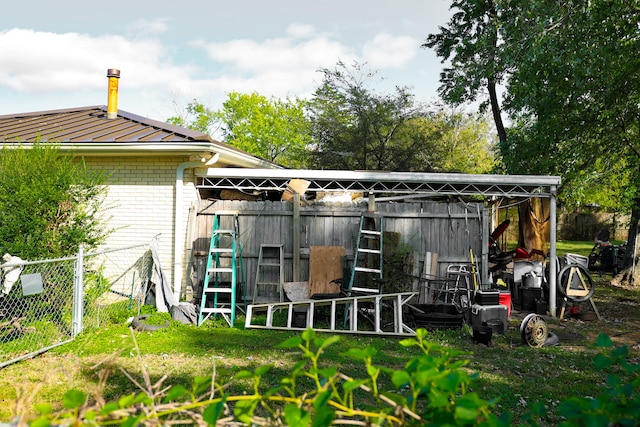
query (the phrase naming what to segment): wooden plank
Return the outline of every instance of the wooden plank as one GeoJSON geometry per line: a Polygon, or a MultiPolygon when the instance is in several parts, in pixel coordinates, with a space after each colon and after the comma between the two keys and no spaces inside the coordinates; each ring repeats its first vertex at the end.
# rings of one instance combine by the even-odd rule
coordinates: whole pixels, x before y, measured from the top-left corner
{"type": "Polygon", "coordinates": [[[342,258],[345,254],[345,247],[335,246],[312,246],[310,250],[309,279],[310,296],[317,294],[337,294],[340,290],[339,284],[331,281],[343,278],[342,258]]]}
{"type": "Polygon", "coordinates": [[[300,206],[300,197],[296,194],[294,198],[292,224],[292,246],[293,244],[292,253],[292,281],[296,282],[300,281],[301,273],[300,249],[301,243],[301,229],[300,206]]]}

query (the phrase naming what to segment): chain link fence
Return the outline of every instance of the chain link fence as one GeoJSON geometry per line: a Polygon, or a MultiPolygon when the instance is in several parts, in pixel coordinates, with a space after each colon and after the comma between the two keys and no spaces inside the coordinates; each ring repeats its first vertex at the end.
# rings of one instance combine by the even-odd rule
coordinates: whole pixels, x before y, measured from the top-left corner
{"type": "Polygon", "coordinates": [[[153,287],[151,281],[153,273],[153,260],[149,245],[137,245],[131,247],[84,254],[84,259],[83,281],[84,285],[83,328],[98,328],[107,324],[121,323],[133,315],[139,314],[140,306],[144,304],[149,288],[153,287]]]}
{"type": "Polygon", "coordinates": [[[70,341],[82,330],[96,328],[112,323],[121,323],[138,313],[152,284],[153,260],[149,243],[122,248],[84,254],[82,250],[74,257],[34,261],[25,261],[6,253],[0,266],[0,368],[33,356],[70,341]]]}

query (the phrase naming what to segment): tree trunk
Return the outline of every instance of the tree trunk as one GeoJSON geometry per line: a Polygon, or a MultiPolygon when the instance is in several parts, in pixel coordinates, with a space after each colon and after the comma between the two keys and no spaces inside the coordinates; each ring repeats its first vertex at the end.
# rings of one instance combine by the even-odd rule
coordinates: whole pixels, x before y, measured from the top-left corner
{"type": "Polygon", "coordinates": [[[496,87],[496,83],[495,78],[491,77],[488,80],[487,86],[489,94],[492,113],[494,121],[498,135],[500,144],[505,144],[507,139],[506,132],[501,116],[501,111],[498,99],[496,87]]]}
{"type": "MultiPolygon", "coordinates": [[[[546,254],[550,233],[549,221],[550,215],[550,205],[548,199],[532,198],[518,205],[519,229],[519,236],[518,245],[530,252],[534,249],[546,254]]],[[[532,258],[542,259],[543,257],[538,255],[532,258]]]]}
{"type": "Polygon", "coordinates": [[[634,201],[634,208],[632,211],[629,227],[626,250],[624,256],[621,271],[612,279],[612,283],[628,286],[636,285],[640,285],[640,266],[637,260],[633,261],[636,257],[636,237],[638,233],[638,226],[640,222],[640,198],[636,198],[634,201]]]}

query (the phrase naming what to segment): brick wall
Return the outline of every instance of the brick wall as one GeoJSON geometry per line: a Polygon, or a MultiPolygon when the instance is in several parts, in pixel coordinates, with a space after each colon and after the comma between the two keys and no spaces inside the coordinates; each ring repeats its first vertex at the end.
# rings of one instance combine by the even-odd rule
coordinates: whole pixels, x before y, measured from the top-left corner
{"type": "MultiPolygon", "coordinates": [[[[176,175],[176,170],[179,164],[189,159],[182,157],[94,157],[86,158],[87,166],[110,171],[109,190],[105,205],[108,209],[103,213],[108,225],[113,231],[108,238],[105,247],[114,248],[150,242],[154,236],[158,235],[159,253],[162,270],[173,287],[174,265],[174,206],[176,175]]],[[[184,176],[183,215],[183,229],[179,231],[183,236],[186,232],[189,207],[198,198],[193,181],[193,170],[187,169],[184,176]]],[[[184,278],[184,251],[181,253],[184,278]]]]}

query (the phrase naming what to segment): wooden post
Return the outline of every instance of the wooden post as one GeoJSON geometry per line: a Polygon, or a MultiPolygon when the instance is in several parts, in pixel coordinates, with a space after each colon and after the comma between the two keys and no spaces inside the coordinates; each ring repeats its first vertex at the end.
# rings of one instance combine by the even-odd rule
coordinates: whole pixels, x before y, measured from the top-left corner
{"type": "Polygon", "coordinates": [[[376,201],[375,196],[373,192],[369,192],[368,199],[368,211],[371,212],[376,212],[376,201]]]}
{"type": "Polygon", "coordinates": [[[300,205],[300,195],[296,192],[293,196],[293,219],[292,223],[293,231],[293,250],[292,254],[293,272],[293,282],[300,282],[300,257],[301,235],[300,205]]]}
{"type": "Polygon", "coordinates": [[[424,281],[424,287],[420,290],[419,297],[419,301],[425,303],[429,304],[433,303],[433,296],[434,290],[432,286],[436,282],[438,267],[438,253],[432,252],[426,252],[423,268],[423,273],[421,281],[424,281]]]}

